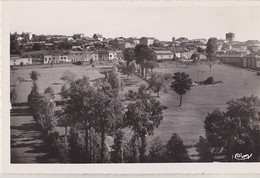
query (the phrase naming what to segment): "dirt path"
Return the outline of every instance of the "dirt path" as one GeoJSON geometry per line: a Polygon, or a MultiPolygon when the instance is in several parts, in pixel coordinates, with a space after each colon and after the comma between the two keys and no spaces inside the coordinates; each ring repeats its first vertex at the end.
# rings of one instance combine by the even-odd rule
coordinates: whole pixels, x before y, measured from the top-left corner
{"type": "Polygon", "coordinates": [[[11,111],[11,163],[57,163],[58,161],[53,153],[51,153],[51,149],[49,145],[44,141],[42,134],[39,127],[36,123],[32,116],[29,115],[29,110],[28,106],[15,106],[11,111]]]}

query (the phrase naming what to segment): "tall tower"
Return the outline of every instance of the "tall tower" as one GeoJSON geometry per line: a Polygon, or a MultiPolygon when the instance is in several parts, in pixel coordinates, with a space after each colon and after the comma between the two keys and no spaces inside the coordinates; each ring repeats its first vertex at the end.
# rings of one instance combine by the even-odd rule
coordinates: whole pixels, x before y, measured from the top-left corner
{"type": "Polygon", "coordinates": [[[235,34],[230,32],[231,33],[226,33],[226,40],[229,42],[231,42],[235,40],[235,34]]]}

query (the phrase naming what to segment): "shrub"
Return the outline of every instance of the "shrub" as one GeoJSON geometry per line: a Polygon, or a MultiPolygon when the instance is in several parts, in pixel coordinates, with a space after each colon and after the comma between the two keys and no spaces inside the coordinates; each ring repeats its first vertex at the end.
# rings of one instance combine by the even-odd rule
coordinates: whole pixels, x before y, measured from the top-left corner
{"type": "Polygon", "coordinates": [[[81,61],[76,61],[78,62],[74,62],[73,64],[78,65],[82,65],[84,63],[81,61]]]}
{"type": "Polygon", "coordinates": [[[208,77],[204,82],[203,80],[203,84],[206,85],[210,85],[214,84],[214,80],[213,77],[208,77]]]}

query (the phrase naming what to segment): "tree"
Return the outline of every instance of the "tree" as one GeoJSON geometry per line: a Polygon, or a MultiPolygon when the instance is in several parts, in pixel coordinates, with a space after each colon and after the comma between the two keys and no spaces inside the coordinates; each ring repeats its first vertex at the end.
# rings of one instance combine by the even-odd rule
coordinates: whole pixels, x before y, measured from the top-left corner
{"type": "Polygon", "coordinates": [[[124,55],[124,59],[126,62],[127,66],[135,60],[135,53],[134,49],[130,48],[126,48],[123,53],[124,55]]]}
{"type": "Polygon", "coordinates": [[[151,78],[147,81],[149,85],[148,88],[148,89],[152,89],[153,91],[157,93],[157,97],[161,96],[160,95],[160,91],[164,90],[166,92],[168,91],[170,87],[171,75],[171,74],[156,73],[152,73],[152,74],[151,78]]]}
{"type": "Polygon", "coordinates": [[[165,144],[164,146],[162,143],[162,142],[159,137],[156,137],[151,143],[151,147],[149,151],[148,160],[148,162],[156,163],[160,163],[165,162],[166,158],[165,156],[166,150],[165,144]]]}
{"type": "Polygon", "coordinates": [[[166,145],[166,151],[165,155],[166,159],[166,162],[187,162],[191,161],[188,155],[186,148],[183,143],[183,142],[179,136],[175,133],[174,132],[171,138],[166,145]]]}
{"type": "Polygon", "coordinates": [[[17,95],[16,90],[14,87],[10,92],[10,100],[12,104],[15,103],[16,99],[17,99],[17,95]]]}
{"type": "Polygon", "coordinates": [[[133,64],[129,64],[131,65],[122,66],[121,69],[122,73],[127,75],[127,78],[129,78],[129,76],[134,74],[135,72],[135,65],[133,64]]]}
{"type": "Polygon", "coordinates": [[[26,81],[25,80],[24,78],[19,76],[18,78],[17,76],[17,83],[18,81],[21,87],[21,83],[26,81]]]}
{"type": "Polygon", "coordinates": [[[141,74],[143,79],[144,75],[144,65],[143,67],[144,61],[155,61],[156,59],[156,57],[153,52],[148,46],[140,44],[138,44],[135,48],[135,59],[137,64],[141,65],[141,74]]]}
{"type": "Polygon", "coordinates": [[[195,146],[199,156],[199,161],[204,162],[212,162],[213,160],[213,156],[211,152],[210,146],[207,140],[207,139],[204,138],[200,136],[199,141],[195,146]]]}
{"type": "Polygon", "coordinates": [[[146,61],[146,65],[148,69],[149,68],[151,71],[151,73],[153,73],[153,69],[160,66],[159,65],[157,62],[153,61],[146,61]]]}
{"type": "Polygon", "coordinates": [[[111,157],[111,161],[114,163],[122,163],[124,161],[123,156],[123,146],[124,132],[121,130],[120,130],[115,133],[114,145],[112,147],[111,157]]]}
{"type": "Polygon", "coordinates": [[[192,81],[189,77],[189,75],[183,72],[178,72],[173,74],[175,75],[171,78],[173,79],[174,79],[174,80],[171,85],[171,87],[176,93],[180,95],[180,106],[182,106],[182,95],[186,94],[191,89],[192,85],[192,81]]]}
{"type": "Polygon", "coordinates": [[[260,98],[253,96],[249,97],[245,97],[234,100],[227,102],[228,107],[226,112],[222,112],[218,109],[209,114],[206,118],[204,127],[206,131],[206,139],[209,144],[211,152],[214,156],[219,154],[223,156],[226,161],[233,161],[233,154],[236,153],[244,153],[242,154],[252,153],[253,155],[249,161],[257,160],[260,150],[259,142],[260,136],[259,116],[260,108],[260,98]]]}
{"type": "Polygon", "coordinates": [[[110,97],[105,93],[97,91],[98,92],[95,92],[91,102],[92,108],[92,113],[93,113],[92,117],[95,118],[95,127],[94,125],[95,130],[101,133],[101,162],[104,162],[105,142],[106,135],[108,132],[112,132],[120,125],[122,116],[122,106],[121,102],[117,97],[113,98],[110,97]]]}
{"type": "Polygon", "coordinates": [[[217,40],[218,42],[217,38],[209,38],[207,44],[206,52],[211,61],[213,60],[213,57],[215,57],[218,47],[217,40]]]}
{"type": "Polygon", "coordinates": [[[68,83],[68,84],[75,80],[77,76],[77,75],[69,70],[66,70],[63,74],[61,78],[59,79],[62,80],[68,83]]]}
{"type": "Polygon", "coordinates": [[[53,100],[55,98],[54,91],[52,87],[49,87],[44,90],[44,94],[49,97],[49,98],[53,100]]]}
{"type": "Polygon", "coordinates": [[[43,49],[44,48],[43,45],[42,45],[38,43],[37,43],[33,45],[33,51],[38,51],[43,49]]]}
{"type": "Polygon", "coordinates": [[[145,162],[146,142],[146,136],[149,135],[153,135],[155,127],[156,128],[158,128],[163,118],[162,112],[163,108],[160,102],[154,99],[146,100],[144,99],[128,105],[127,110],[124,117],[124,124],[129,127],[131,127],[134,132],[134,142],[136,143],[137,140],[140,136],[141,140],[140,157],[140,162],[145,162]]]}
{"type": "Polygon", "coordinates": [[[35,82],[40,78],[41,74],[37,71],[33,71],[29,74],[30,76],[33,81],[34,82],[35,82]]]}

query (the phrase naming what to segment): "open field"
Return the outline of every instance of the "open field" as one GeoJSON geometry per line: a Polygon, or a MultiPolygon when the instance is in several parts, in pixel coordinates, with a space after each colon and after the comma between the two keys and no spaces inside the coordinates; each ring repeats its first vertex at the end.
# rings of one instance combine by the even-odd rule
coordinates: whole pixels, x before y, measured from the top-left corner
{"type": "MultiPolygon", "coordinates": [[[[205,80],[212,75],[215,81],[223,81],[223,83],[212,86],[196,86],[192,88],[190,92],[183,96],[183,106],[179,108],[179,97],[175,92],[162,93],[159,99],[162,104],[168,108],[164,110],[164,119],[158,129],[155,130],[154,136],[150,136],[147,141],[149,141],[158,136],[165,142],[169,140],[173,132],[176,132],[183,140],[185,145],[192,146],[198,142],[200,136],[205,136],[204,125],[204,121],[207,114],[217,108],[225,110],[227,101],[245,96],[256,95],[260,97],[260,77],[254,72],[243,69],[217,64],[214,64],[211,70],[207,64],[200,64],[188,66],[174,63],[161,63],[159,68],[154,69],[155,72],[173,73],[181,71],[188,73],[194,81],[200,81],[205,80]]],[[[54,88],[55,93],[58,94],[63,82],[59,79],[65,71],[69,70],[77,74],[78,77],[85,75],[92,80],[105,76],[100,73],[100,66],[96,68],[93,68],[89,66],[82,66],[70,65],[65,67],[43,68],[32,69],[14,70],[11,71],[11,86],[16,85],[17,94],[18,94],[17,102],[27,102],[27,97],[30,92],[32,83],[29,74],[32,70],[36,70],[42,74],[38,82],[41,93],[46,88],[50,86],[54,88]],[[22,77],[28,81],[21,84],[16,83],[16,79],[18,76],[22,77]]],[[[130,89],[137,89],[144,81],[136,76],[130,76],[129,79],[131,80],[130,85],[125,87],[123,93],[127,92],[130,89]]],[[[188,150],[190,155],[196,154],[195,148],[191,146],[188,150]]],[[[59,100],[60,98],[57,94],[55,100],[59,100]]],[[[121,77],[126,78],[126,76],[122,76],[121,77]]]]}

